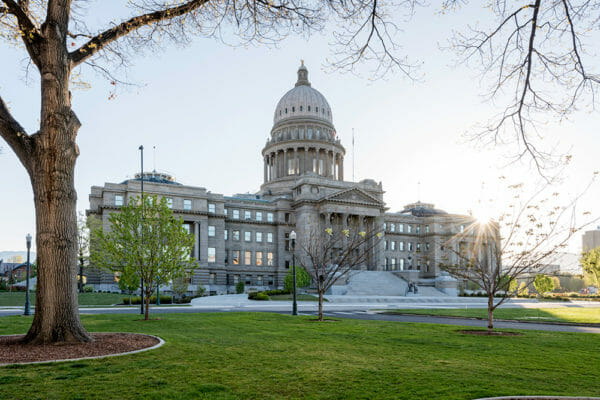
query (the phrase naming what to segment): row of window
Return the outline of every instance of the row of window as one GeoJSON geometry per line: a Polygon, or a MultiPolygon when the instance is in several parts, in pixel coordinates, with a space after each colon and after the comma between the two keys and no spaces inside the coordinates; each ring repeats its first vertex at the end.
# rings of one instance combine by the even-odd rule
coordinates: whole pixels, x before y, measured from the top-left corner
{"type": "MultiPolygon", "coordinates": [[[[279,115],[282,116],[284,111],[285,114],[288,114],[288,109],[287,107],[282,110],[283,109],[278,110],[280,111],[279,115]]],[[[296,113],[296,107],[293,105],[290,109],[292,113],[296,113]]],[[[316,106],[313,108],[315,113],[319,113],[319,108],[320,107],[316,106]]],[[[303,113],[303,105],[299,105],[299,111],[303,113]]],[[[321,114],[325,115],[325,108],[321,107],[321,114]]],[[[307,112],[311,112],[311,107],[309,104],[307,107],[307,112]]],[[[330,110],[327,110],[327,115],[330,116],[330,110]]]]}
{"type": "MultiPolygon", "coordinates": [[[[397,250],[401,251],[405,251],[405,242],[401,241],[395,242],[397,241],[386,240],[384,243],[384,250],[389,250],[393,251],[397,250]]],[[[414,249],[414,244],[411,242],[406,242],[406,247],[407,251],[412,252],[414,249]]],[[[420,252],[422,249],[422,243],[416,243],[416,252],[420,252]]],[[[425,251],[430,251],[430,243],[425,243],[425,251]]]]}
{"type": "MultiPolygon", "coordinates": [[[[259,243],[263,242],[265,234],[259,230],[254,233],[254,241],[259,243]]],[[[231,230],[231,240],[238,241],[240,240],[240,230],[231,230]]],[[[216,237],[216,227],[209,224],[208,229],[208,237],[216,237]]],[[[244,231],[244,242],[252,242],[252,231],[244,231]]],[[[266,243],[273,243],[273,232],[266,232],[266,243]]],[[[225,241],[229,240],[229,230],[225,229],[223,233],[224,233],[224,239],[225,241]]]]}
{"type": "MultiPolygon", "coordinates": [[[[252,211],[244,210],[243,212],[244,220],[254,220],[259,222],[263,222],[263,212],[259,211],[254,211],[254,219],[252,217],[252,211]]],[[[239,209],[231,209],[231,219],[240,219],[241,214],[239,209]]],[[[274,214],[269,211],[266,215],[266,222],[274,222],[274,214]]],[[[229,215],[228,209],[224,209],[224,214],[229,215]]]]}
{"type": "MultiPolygon", "coordinates": [[[[249,274],[243,276],[243,281],[245,285],[254,285],[261,286],[265,285],[272,286],[275,284],[273,275],[266,275],[268,276],[258,275],[254,276],[249,274]]],[[[235,285],[242,280],[242,276],[238,274],[232,274],[234,275],[227,274],[227,285],[235,285]]],[[[217,281],[217,272],[209,272],[209,284],[215,284],[217,281]]]]}
{"type": "MultiPolygon", "coordinates": [[[[383,227],[385,231],[394,232],[404,233],[406,227],[406,233],[412,233],[413,229],[412,225],[399,223],[384,223],[383,227]]],[[[421,226],[416,224],[415,229],[415,234],[421,234],[421,226]]],[[[425,234],[430,234],[430,226],[425,224],[424,229],[425,234]]],[[[465,229],[465,225],[461,224],[459,227],[459,231],[464,234],[465,229]]],[[[445,228],[441,223],[439,226],[441,232],[445,228]]]]}
{"type": "MultiPolygon", "coordinates": [[[[421,260],[417,260],[416,265],[413,265],[412,260],[408,261],[403,258],[385,258],[385,270],[389,271],[397,270],[401,271],[406,270],[421,270],[421,260]]],[[[430,262],[428,259],[425,264],[425,272],[430,272],[430,262]]]]}
{"type": "MultiPolygon", "coordinates": [[[[272,252],[256,251],[226,250],[224,264],[229,265],[231,260],[232,265],[237,265],[274,266],[274,253],[272,252]],[[229,258],[229,253],[231,253],[231,259],[229,258]]],[[[208,263],[216,263],[216,248],[210,247],[208,249],[208,263]]]]}

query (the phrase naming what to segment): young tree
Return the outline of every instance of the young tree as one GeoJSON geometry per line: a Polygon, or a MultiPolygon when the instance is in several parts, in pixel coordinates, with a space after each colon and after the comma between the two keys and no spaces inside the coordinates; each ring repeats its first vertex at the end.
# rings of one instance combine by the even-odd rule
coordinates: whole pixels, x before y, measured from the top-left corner
{"type": "Polygon", "coordinates": [[[538,296],[541,297],[546,293],[552,291],[554,288],[554,283],[552,279],[548,276],[543,274],[536,274],[535,278],[533,283],[535,288],[538,293],[538,296]]]}
{"type": "Polygon", "coordinates": [[[296,252],[296,259],[309,274],[316,287],[318,295],[318,320],[323,322],[323,301],[324,295],[336,282],[345,277],[358,267],[367,264],[376,258],[375,254],[381,239],[382,231],[377,229],[368,229],[361,231],[358,226],[353,226],[346,229],[337,229],[327,228],[310,230],[306,240],[299,240],[296,252]]]}
{"type": "Polygon", "coordinates": [[[110,231],[98,230],[95,234],[97,245],[92,248],[92,260],[94,265],[129,276],[136,275],[144,281],[143,287],[145,300],[145,319],[148,320],[150,299],[158,285],[170,282],[177,275],[194,266],[195,260],[190,257],[194,241],[193,236],[184,229],[181,218],[176,219],[165,198],[149,197],[144,195],[143,203],[138,197],[132,200],[118,212],[112,213],[109,218],[111,225],[110,231]]]}
{"type": "MultiPolygon", "coordinates": [[[[301,288],[310,286],[311,282],[311,278],[307,271],[303,267],[297,266],[296,269],[296,286],[301,288]]],[[[292,293],[293,287],[293,276],[292,269],[290,269],[284,279],[284,289],[292,293]]]]}
{"type": "Polygon", "coordinates": [[[188,289],[188,284],[190,273],[185,270],[175,275],[172,281],[172,290],[179,300],[187,293],[188,289]]]}
{"type": "Polygon", "coordinates": [[[518,279],[522,281],[518,290],[530,283],[535,274],[544,272],[544,267],[555,261],[560,250],[564,248],[572,237],[594,221],[589,217],[590,213],[585,211],[582,216],[575,213],[577,198],[564,204],[559,203],[559,194],[551,183],[544,182],[530,195],[526,195],[524,184],[510,185],[508,189],[514,192],[514,202],[508,205],[508,210],[501,215],[496,222],[473,221],[463,233],[459,233],[443,244],[450,255],[440,267],[455,277],[476,283],[486,291],[488,298],[488,332],[493,331],[493,312],[511,295],[515,294],[515,286],[510,283],[518,279]],[[502,298],[495,297],[502,293],[502,298]]]}
{"type": "MultiPolygon", "coordinates": [[[[0,135],[14,152],[30,176],[36,213],[36,240],[40,270],[37,283],[35,317],[24,342],[39,343],[91,341],[90,337],[79,320],[76,278],[77,272],[77,227],[74,170],[79,151],[76,140],[81,123],[73,109],[71,88],[73,77],[92,69],[105,75],[115,84],[119,81],[111,75],[111,65],[125,65],[128,55],[157,47],[167,41],[180,45],[189,42],[192,36],[212,37],[227,41],[231,39],[243,44],[254,43],[273,44],[290,34],[306,34],[323,29],[327,20],[337,23],[341,31],[331,39],[335,49],[336,67],[350,70],[360,61],[374,62],[375,75],[397,70],[410,75],[413,66],[397,54],[398,49],[392,38],[399,29],[388,20],[389,12],[394,5],[370,0],[357,2],[314,0],[301,1],[285,0],[268,1],[260,0],[235,1],[182,0],[175,2],[163,0],[136,0],[127,2],[130,17],[120,18],[115,4],[105,5],[115,9],[114,16],[105,22],[105,28],[88,29],[86,22],[98,25],[94,15],[86,15],[86,7],[78,7],[75,13],[73,0],[0,0],[0,41],[22,47],[29,63],[40,75],[41,106],[38,130],[29,133],[15,118],[4,99],[0,95],[0,135]]],[[[417,0],[408,0],[401,5],[411,11],[417,0]]]]}
{"type": "Polygon", "coordinates": [[[118,285],[121,290],[127,292],[129,296],[129,305],[132,305],[131,298],[133,293],[139,288],[140,284],[140,279],[137,273],[132,269],[127,269],[119,272],[119,278],[118,285]]]}
{"type": "Polygon", "coordinates": [[[580,261],[584,272],[588,278],[592,283],[596,285],[600,285],[600,246],[583,253],[580,261]]]}

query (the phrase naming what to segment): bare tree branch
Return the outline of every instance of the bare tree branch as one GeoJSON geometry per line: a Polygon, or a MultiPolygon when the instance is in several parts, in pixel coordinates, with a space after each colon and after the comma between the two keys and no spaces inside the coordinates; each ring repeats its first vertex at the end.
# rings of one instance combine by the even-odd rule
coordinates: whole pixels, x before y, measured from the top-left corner
{"type": "Polygon", "coordinates": [[[28,15],[29,5],[29,1],[19,0],[19,4],[12,0],[1,0],[6,6],[1,12],[6,12],[14,16],[17,20],[21,37],[32,60],[39,69],[40,63],[39,53],[40,51],[40,45],[43,39],[38,29],[28,15]]]}
{"type": "Polygon", "coordinates": [[[0,135],[4,139],[17,155],[23,165],[29,170],[29,166],[31,149],[31,139],[22,126],[15,120],[3,99],[0,96],[0,135]]]}

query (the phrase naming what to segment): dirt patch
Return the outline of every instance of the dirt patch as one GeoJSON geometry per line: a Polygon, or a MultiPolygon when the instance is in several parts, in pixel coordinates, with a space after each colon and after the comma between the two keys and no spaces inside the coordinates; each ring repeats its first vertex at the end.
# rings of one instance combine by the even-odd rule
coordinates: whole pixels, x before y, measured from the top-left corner
{"type": "Polygon", "coordinates": [[[314,319],[309,319],[306,321],[312,322],[339,322],[339,320],[335,319],[327,318],[323,318],[323,320],[321,321],[317,318],[312,318],[314,319]]]}
{"type": "Polygon", "coordinates": [[[32,345],[22,343],[23,335],[0,336],[0,365],[6,364],[51,361],[112,355],[145,349],[161,343],[159,339],[149,335],[126,333],[95,333],[91,335],[95,340],[89,343],[66,344],[32,345]]]}
{"type": "Polygon", "coordinates": [[[463,334],[478,335],[483,336],[523,336],[523,334],[521,333],[515,332],[497,331],[477,330],[459,330],[458,332],[462,333],[463,334]]]}

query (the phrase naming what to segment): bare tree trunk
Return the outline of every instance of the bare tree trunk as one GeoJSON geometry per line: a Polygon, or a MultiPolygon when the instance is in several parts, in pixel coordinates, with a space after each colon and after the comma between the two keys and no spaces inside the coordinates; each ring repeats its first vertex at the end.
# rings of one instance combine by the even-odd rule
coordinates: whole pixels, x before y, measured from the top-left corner
{"type": "Polygon", "coordinates": [[[68,8],[56,6],[48,9],[47,21],[42,27],[42,33],[46,40],[41,43],[39,49],[41,84],[41,102],[40,131],[31,136],[32,144],[31,151],[24,163],[28,171],[33,189],[36,214],[36,239],[38,259],[38,272],[35,316],[31,327],[24,340],[29,343],[74,342],[86,342],[92,340],[81,323],[78,312],[77,273],[78,238],[76,208],[77,195],[74,186],[74,167],[79,152],[75,141],[80,123],[71,108],[71,96],[69,90],[70,62],[65,43],[68,23],[68,8]]]}
{"type": "Polygon", "coordinates": [[[145,296],[145,302],[144,319],[147,320],[149,319],[149,311],[150,297],[152,293],[152,291],[148,292],[149,291],[146,291],[145,296]]]}
{"type": "Polygon", "coordinates": [[[491,332],[493,329],[493,314],[494,310],[493,303],[493,295],[488,295],[488,332],[491,332]]]}
{"type": "Polygon", "coordinates": [[[318,319],[319,321],[323,321],[323,291],[320,289],[319,288],[318,295],[318,319]]]}

